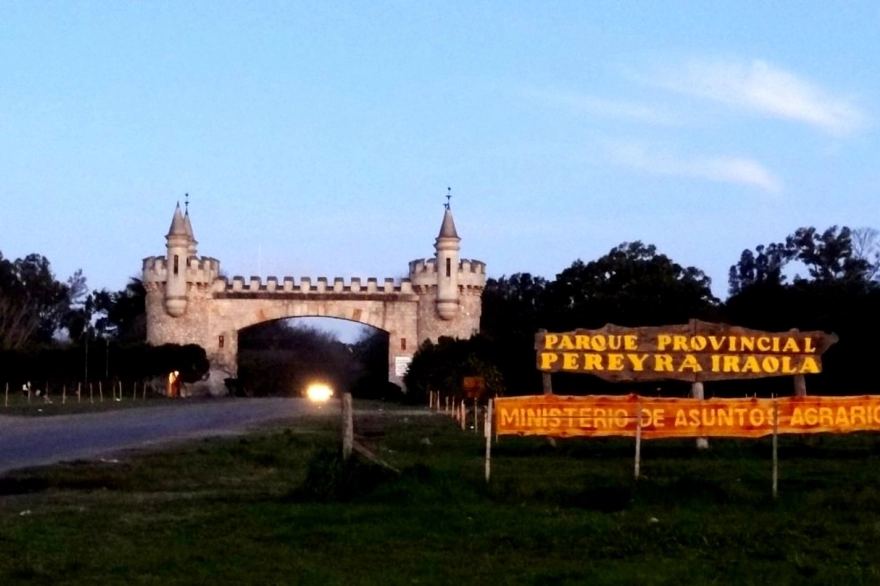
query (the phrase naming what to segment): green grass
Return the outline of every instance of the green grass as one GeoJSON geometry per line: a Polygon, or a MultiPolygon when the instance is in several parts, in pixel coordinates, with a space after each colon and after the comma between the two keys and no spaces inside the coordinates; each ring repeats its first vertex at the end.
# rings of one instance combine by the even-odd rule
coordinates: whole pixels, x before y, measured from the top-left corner
{"type": "Polygon", "coordinates": [[[363,461],[340,467],[332,456],[338,433],[333,413],[288,430],[276,428],[248,437],[199,440],[161,453],[135,453],[118,464],[80,462],[0,476],[0,584],[312,584],[316,585],[489,584],[880,584],[880,440],[870,435],[782,439],[780,453],[780,496],[770,498],[770,441],[712,441],[709,453],[696,453],[692,440],[643,443],[642,481],[632,482],[632,440],[564,440],[554,449],[542,438],[504,438],[493,449],[492,483],[482,481],[484,440],[441,417],[408,417],[399,413],[359,418],[355,426],[364,443],[402,474],[373,473],[363,461]]]}

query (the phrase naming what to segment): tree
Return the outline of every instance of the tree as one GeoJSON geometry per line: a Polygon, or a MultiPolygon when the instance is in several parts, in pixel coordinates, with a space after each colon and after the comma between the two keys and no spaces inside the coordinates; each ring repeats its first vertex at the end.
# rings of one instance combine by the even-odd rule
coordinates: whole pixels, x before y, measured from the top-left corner
{"type": "Polygon", "coordinates": [[[540,386],[540,375],[534,367],[535,357],[533,346],[535,332],[540,328],[546,327],[547,311],[546,297],[548,284],[545,278],[527,273],[516,273],[508,277],[488,280],[482,296],[481,334],[490,341],[492,349],[492,361],[500,371],[506,386],[505,394],[524,394],[540,386]]]}
{"type": "Polygon", "coordinates": [[[550,328],[560,330],[583,328],[598,328],[608,323],[630,326],[659,325],[684,322],[691,318],[701,317],[711,312],[718,302],[711,292],[711,279],[696,267],[683,267],[657,251],[655,246],[636,241],[619,245],[597,260],[588,263],[578,260],[557,276],[556,280],[549,284],[547,294],[550,328]]]}
{"type": "Polygon", "coordinates": [[[864,227],[851,230],[853,254],[856,258],[860,259],[868,263],[869,267],[866,276],[869,280],[876,281],[880,275],[880,232],[874,228],[864,227]]]}
{"type": "Polygon", "coordinates": [[[717,310],[718,301],[711,294],[709,278],[699,269],[682,266],[656,251],[656,247],[638,242],[620,244],[597,260],[587,263],[577,260],[550,282],[525,272],[489,280],[483,294],[483,315],[481,321],[481,332],[487,339],[491,349],[486,354],[502,374],[509,394],[531,393],[540,388],[540,374],[535,368],[534,335],[539,328],[560,331],[582,328],[599,328],[608,323],[636,326],[686,322],[690,318],[708,317],[717,310]]]}
{"type": "Polygon", "coordinates": [[[67,281],[68,297],[68,308],[63,318],[61,326],[67,330],[68,338],[75,341],[81,339],[91,326],[91,319],[93,311],[93,304],[92,295],[89,294],[86,279],[81,270],[77,270],[67,281]]]}
{"type": "Polygon", "coordinates": [[[801,227],[786,238],[784,243],[773,243],[767,246],[758,245],[753,252],[747,249],[743,251],[737,264],[731,266],[729,273],[729,292],[731,296],[738,295],[750,287],[761,286],[765,289],[786,284],[785,270],[791,262],[800,262],[807,271],[807,276],[795,275],[794,282],[813,281],[819,283],[831,283],[868,284],[877,273],[880,262],[880,252],[876,243],[877,231],[866,227],[856,231],[844,227],[833,226],[820,233],[815,227],[801,227]]]}
{"type": "Polygon", "coordinates": [[[735,323],[752,327],[775,330],[794,328],[832,328],[837,317],[860,305],[858,301],[866,292],[879,286],[871,280],[878,267],[869,259],[875,252],[874,240],[877,232],[866,228],[855,232],[846,227],[833,226],[821,232],[812,227],[801,227],[786,238],[785,242],[756,247],[754,255],[749,249],[742,252],[739,262],[730,268],[730,296],[725,305],[725,314],[735,323]],[[796,274],[791,283],[787,281],[784,271],[789,268],[789,263],[798,263],[807,270],[805,275],[796,274]]]}
{"type": "Polygon", "coordinates": [[[136,278],[130,278],[125,288],[116,292],[100,291],[95,293],[94,302],[95,310],[103,315],[95,323],[98,332],[109,334],[115,340],[126,342],[140,342],[146,340],[146,290],[141,280],[136,278]]]}
{"type": "Polygon", "coordinates": [[[360,374],[353,386],[351,392],[354,397],[374,399],[393,399],[400,398],[401,390],[399,386],[388,381],[389,365],[388,361],[389,349],[389,337],[386,331],[374,328],[365,328],[355,343],[350,345],[352,359],[358,364],[360,374]]]}
{"type": "Polygon", "coordinates": [[[771,286],[784,284],[786,278],[783,272],[784,267],[795,255],[795,251],[782,243],[772,243],[768,246],[758,245],[755,249],[755,253],[747,249],[743,251],[737,264],[731,266],[729,272],[729,295],[735,295],[748,287],[756,285],[764,285],[771,286]]]}
{"type": "Polygon", "coordinates": [[[209,362],[205,351],[201,346],[194,344],[179,345],[175,344],[165,344],[160,346],[146,346],[147,363],[152,375],[166,375],[173,371],[177,371],[181,381],[190,383],[202,380],[209,370],[209,362]]]}
{"type": "Polygon", "coordinates": [[[84,342],[88,339],[103,338],[124,343],[137,343],[146,341],[146,321],[145,308],[146,292],[141,280],[132,277],[125,288],[119,291],[103,289],[85,295],[84,278],[82,285],[76,284],[73,277],[68,282],[71,304],[63,323],[68,332],[69,339],[75,342],[84,342]]]}
{"type": "Polygon", "coordinates": [[[70,309],[72,285],[77,287],[75,295],[80,295],[81,291],[78,287],[86,282],[79,271],[71,279],[71,285],[67,285],[56,280],[51,270],[49,260],[39,254],[31,254],[21,259],[9,261],[0,254],[0,349],[15,349],[34,342],[48,342],[63,324],[63,320],[70,309]]]}
{"type": "Polygon", "coordinates": [[[492,343],[487,339],[478,335],[466,340],[442,337],[435,343],[425,340],[414,355],[404,379],[407,390],[407,400],[416,403],[426,402],[429,391],[439,391],[445,395],[463,397],[463,378],[469,376],[479,376],[484,378],[486,385],[486,391],[489,396],[504,394],[504,382],[500,371],[492,360],[492,343]]]}
{"type": "MultiPolygon", "coordinates": [[[[748,327],[770,331],[801,330],[818,330],[837,333],[840,339],[823,357],[823,373],[810,378],[810,392],[820,391],[832,394],[851,393],[868,381],[865,365],[870,364],[880,350],[875,333],[880,326],[880,313],[876,309],[880,295],[880,285],[871,278],[876,275],[874,231],[867,229],[853,231],[846,227],[833,226],[821,232],[812,227],[799,228],[785,239],[785,244],[770,245],[779,252],[772,263],[774,270],[750,272],[749,251],[744,251],[738,264],[731,267],[730,296],[724,306],[725,321],[748,327]],[[798,265],[807,272],[795,275],[790,283],[786,280],[784,271],[793,272],[798,265]]],[[[751,388],[783,394],[790,392],[791,382],[779,379],[751,383],[751,388]]]]}
{"type": "Polygon", "coordinates": [[[494,337],[532,335],[544,318],[545,302],[544,298],[547,288],[546,279],[526,273],[515,273],[509,277],[503,276],[498,279],[488,279],[487,283],[482,295],[481,332],[494,337]]]}
{"type": "Polygon", "coordinates": [[[805,264],[812,280],[820,282],[865,282],[869,280],[870,264],[867,260],[857,257],[853,245],[852,232],[847,226],[838,230],[838,226],[832,226],[820,234],[814,227],[800,228],[786,239],[786,246],[795,251],[795,258],[805,264]]]}

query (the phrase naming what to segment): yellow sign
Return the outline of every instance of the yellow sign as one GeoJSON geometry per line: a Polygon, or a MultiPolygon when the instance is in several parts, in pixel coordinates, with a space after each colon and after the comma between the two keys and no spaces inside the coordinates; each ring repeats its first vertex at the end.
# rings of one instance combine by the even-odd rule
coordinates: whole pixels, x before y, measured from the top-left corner
{"type": "Polygon", "coordinates": [[[538,396],[495,398],[495,432],[499,435],[539,435],[559,437],[592,436],[635,436],[638,430],[645,439],[683,437],[760,437],[773,434],[775,426],[779,434],[846,433],[861,431],[880,431],[880,396],[820,397],[815,396],[768,399],[685,399],[640,397],[635,395],[574,397],[570,396],[542,395],[538,396]]]}
{"type": "Polygon", "coordinates": [[[694,382],[739,378],[813,374],[821,372],[821,354],[838,339],[835,335],[821,332],[789,332],[771,333],[714,323],[692,320],[687,324],[655,327],[627,328],[610,324],[599,330],[580,330],[562,333],[539,332],[536,336],[537,368],[544,372],[576,372],[589,373],[611,381],[674,379],[694,382]]]}

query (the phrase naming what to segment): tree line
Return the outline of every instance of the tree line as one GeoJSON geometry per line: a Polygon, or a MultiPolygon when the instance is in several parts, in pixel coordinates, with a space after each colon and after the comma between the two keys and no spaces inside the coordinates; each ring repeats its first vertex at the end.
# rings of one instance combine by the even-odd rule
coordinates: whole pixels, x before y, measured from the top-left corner
{"type": "MultiPolygon", "coordinates": [[[[484,293],[481,333],[470,340],[443,340],[420,347],[405,378],[410,400],[419,400],[428,389],[458,391],[464,376],[483,375],[490,391],[511,394],[533,393],[541,388],[541,378],[535,366],[534,337],[537,330],[562,331],[599,328],[608,323],[632,327],[683,323],[692,318],[723,322],[766,331],[817,330],[836,333],[841,340],[824,355],[824,373],[809,378],[809,392],[835,394],[869,393],[873,387],[871,362],[880,352],[880,239],[876,230],[832,226],[822,231],[809,227],[800,228],[780,241],[761,244],[743,251],[730,268],[726,300],[713,296],[710,278],[699,268],[680,265],[648,243],[625,242],[593,261],[576,260],[551,280],[525,272],[489,279],[484,293]]],[[[203,348],[181,347],[152,350],[145,343],[145,288],[133,277],[123,289],[90,291],[81,270],[66,279],[55,278],[48,259],[36,253],[12,261],[0,256],[0,381],[113,379],[135,380],[180,369],[185,380],[196,380],[208,368],[203,348]]],[[[250,394],[269,394],[273,388],[299,387],[311,378],[327,378],[339,388],[353,388],[362,396],[391,396],[387,383],[387,335],[376,331],[351,345],[344,344],[323,332],[275,323],[240,332],[240,374],[250,394]]],[[[685,394],[681,383],[611,385],[589,375],[554,374],[554,389],[561,393],[631,392],[685,394]]],[[[748,382],[712,383],[710,394],[790,393],[790,380],[771,378],[748,382]]]]}
{"type": "MultiPolygon", "coordinates": [[[[652,246],[638,241],[621,244],[590,263],[578,259],[551,280],[524,272],[489,280],[484,293],[480,336],[468,341],[441,340],[438,344],[426,343],[415,356],[406,380],[407,388],[419,395],[430,389],[460,393],[461,376],[484,375],[494,391],[510,394],[535,394],[543,387],[535,364],[534,337],[539,328],[554,331],[600,328],[609,323],[629,327],[681,324],[693,318],[770,331],[817,330],[836,333],[841,340],[823,356],[824,372],[808,378],[808,392],[828,394],[867,394],[876,386],[872,365],[880,350],[880,241],[876,230],[832,226],[823,231],[804,226],[780,241],[745,249],[729,271],[727,300],[713,296],[710,279],[700,268],[681,266],[652,246]]],[[[688,384],[671,382],[629,384],[609,383],[585,374],[554,373],[552,386],[557,393],[581,394],[638,392],[645,394],[686,395],[688,384]]],[[[728,381],[709,384],[706,396],[792,394],[791,378],[769,378],[750,381],[728,381]]]]}
{"type": "Polygon", "coordinates": [[[203,349],[195,345],[167,345],[154,348],[146,344],[145,291],[140,279],[133,279],[120,291],[103,290],[89,291],[86,278],[80,269],[64,281],[53,274],[49,259],[36,253],[14,260],[6,258],[0,252],[0,383],[22,384],[26,381],[56,384],[106,380],[141,380],[178,371],[184,381],[198,380],[207,370],[207,359],[203,349]]]}

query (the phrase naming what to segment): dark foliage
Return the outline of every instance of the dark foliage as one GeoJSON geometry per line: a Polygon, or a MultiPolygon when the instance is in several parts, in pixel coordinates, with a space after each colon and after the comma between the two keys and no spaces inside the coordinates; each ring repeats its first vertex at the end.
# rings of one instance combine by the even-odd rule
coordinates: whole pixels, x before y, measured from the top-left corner
{"type": "MultiPolygon", "coordinates": [[[[567,331],[582,328],[599,328],[608,323],[633,326],[681,323],[693,317],[711,319],[718,315],[718,301],[711,294],[709,277],[694,267],[683,267],[657,251],[654,246],[634,242],[619,245],[597,260],[588,263],[578,260],[551,281],[524,273],[489,281],[483,296],[482,332],[492,343],[484,352],[503,375],[506,394],[529,394],[541,392],[541,376],[535,367],[534,336],[537,330],[567,331]]],[[[593,393],[653,392],[658,385],[637,385],[622,387],[590,376],[557,374],[552,377],[555,391],[576,394],[593,393]]],[[[680,393],[680,384],[669,383],[670,392],[680,393]]]]}
{"type": "Polygon", "coordinates": [[[203,378],[207,372],[209,364],[204,349],[195,344],[183,345],[169,344],[158,346],[151,346],[146,344],[122,345],[102,340],[96,344],[32,347],[27,349],[0,351],[0,370],[4,375],[4,383],[8,382],[15,388],[26,381],[31,381],[37,389],[46,384],[72,384],[89,381],[132,380],[142,380],[154,377],[164,377],[172,371],[179,371],[183,382],[194,382],[203,378]]]}
{"type": "Polygon", "coordinates": [[[399,400],[401,396],[401,388],[397,385],[388,381],[388,363],[389,337],[386,331],[375,329],[366,331],[360,339],[350,346],[352,358],[358,363],[360,376],[356,379],[351,389],[352,395],[357,398],[388,400],[399,400]]]}
{"type": "Polygon", "coordinates": [[[344,502],[366,497],[380,484],[395,477],[392,472],[362,459],[353,453],[348,459],[343,459],[341,451],[325,449],[320,451],[309,461],[305,481],[291,496],[296,500],[312,500],[322,502],[344,502]]]}
{"type": "Polygon", "coordinates": [[[37,254],[31,254],[14,261],[7,260],[0,253],[0,349],[20,349],[30,344],[47,343],[61,327],[71,308],[83,291],[85,281],[80,271],[76,273],[67,284],[56,281],[47,258],[37,254]]]}
{"type": "MultiPolygon", "coordinates": [[[[695,267],[683,267],[641,242],[622,244],[594,262],[577,261],[551,281],[525,273],[488,282],[483,298],[482,332],[492,343],[486,354],[503,374],[508,394],[541,393],[541,378],[535,366],[534,333],[540,328],[556,331],[599,328],[608,323],[629,326],[677,324],[696,318],[774,332],[796,328],[803,331],[816,330],[836,333],[841,340],[824,355],[824,373],[807,378],[809,393],[856,394],[871,392],[870,363],[880,352],[880,340],[875,334],[880,326],[880,284],[875,280],[880,260],[875,230],[854,230],[834,226],[823,231],[802,227],[781,241],[743,251],[737,264],[730,267],[730,297],[723,305],[709,293],[709,279],[695,267]]],[[[650,395],[687,396],[689,386],[684,383],[661,381],[655,383],[625,384],[609,383],[588,375],[557,373],[552,376],[553,392],[568,394],[604,393],[611,394],[634,392],[650,395]]],[[[711,383],[706,389],[707,396],[790,395],[794,384],[788,377],[711,383]]]]}
{"type": "Polygon", "coordinates": [[[547,280],[541,277],[535,277],[528,273],[517,273],[507,277],[488,280],[482,298],[481,333],[491,341],[491,360],[501,372],[505,385],[505,394],[526,394],[540,387],[540,375],[534,367],[535,359],[533,348],[534,335],[539,328],[547,327],[547,280]]]}
{"type": "Polygon", "coordinates": [[[140,279],[132,278],[124,289],[116,292],[100,291],[94,295],[95,310],[100,316],[96,321],[96,329],[111,336],[116,340],[123,342],[140,342],[146,340],[146,328],[145,309],[146,291],[140,279]]]}
{"type": "Polygon", "coordinates": [[[548,286],[547,302],[549,329],[564,331],[580,328],[599,328],[609,323],[626,326],[644,326],[686,322],[689,318],[709,316],[718,302],[711,294],[711,280],[700,270],[694,267],[683,267],[657,251],[653,245],[645,245],[638,241],[619,245],[597,260],[588,263],[578,260],[562,272],[548,286]]]}
{"type": "Polygon", "coordinates": [[[854,231],[847,227],[833,226],[820,233],[813,227],[800,227],[782,242],[756,246],[754,253],[748,249],[743,251],[737,264],[731,266],[729,273],[729,292],[732,297],[754,286],[780,286],[786,284],[787,277],[784,271],[792,263],[799,264],[807,270],[807,276],[795,275],[794,282],[807,281],[828,284],[841,284],[863,286],[869,283],[876,272],[876,264],[871,262],[877,258],[870,230],[854,231]]]}
{"type": "MultiPolygon", "coordinates": [[[[730,296],[724,307],[724,317],[730,323],[767,331],[816,330],[836,333],[840,339],[823,357],[823,373],[807,378],[808,392],[812,394],[844,395],[869,393],[872,385],[870,366],[880,351],[880,339],[876,334],[880,329],[880,285],[870,277],[876,274],[876,266],[871,262],[873,246],[866,230],[858,231],[832,226],[821,233],[813,227],[799,228],[782,243],[756,247],[756,254],[744,250],[738,264],[731,267],[730,296]],[[796,274],[789,283],[785,268],[806,268],[806,275],[796,274]]],[[[748,383],[729,382],[712,385],[722,393],[742,395],[746,385],[754,393],[791,395],[792,382],[785,378],[772,378],[748,383]]]]}
{"type": "Polygon", "coordinates": [[[463,378],[470,376],[480,376],[485,380],[487,397],[503,394],[504,390],[503,376],[496,365],[501,357],[496,355],[497,349],[488,338],[477,335],[465,341],[442,336],[436,344],[428,340],[423,343],[415,354],[408,371],[404,378],[407,390],[407,401],[415,403],[425,403],[429,391],[439,391],[447,395],[463,396],[463,378]]]}

